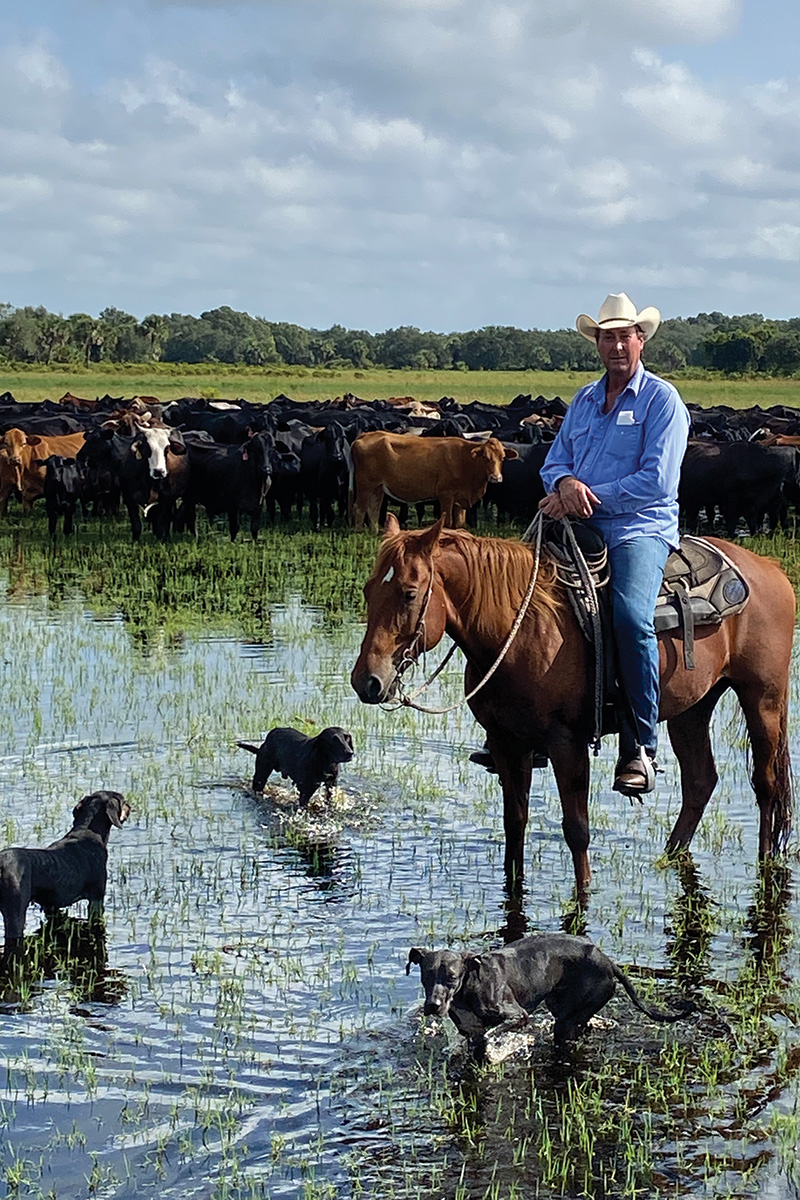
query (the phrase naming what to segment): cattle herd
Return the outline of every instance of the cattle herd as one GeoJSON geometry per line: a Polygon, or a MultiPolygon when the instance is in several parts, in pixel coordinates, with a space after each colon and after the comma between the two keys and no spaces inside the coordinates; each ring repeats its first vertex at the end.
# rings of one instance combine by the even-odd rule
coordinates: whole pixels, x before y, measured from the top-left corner
{"type": "MultiPolygon", "coordinates": [[[[474,522],[481,503],[499,521],[530,522],[543,492],[538,472],[567,407],[562,400],[518,395],[508,405],[460,404],[448,397],[424,406],[407,396],[367,402],[349,394],[336,400],[297,402],[282,394],[268,404],[187,398],[164,404],[153,397],[84,399],[68,393],[56,402],[18,403],[8,391],[0,399],[0,516],[15,495],[28,513],[37,498],[44,497],[52,537],[61,518],[65,535],[71,532],[78,503],[84,517],[105,518],[126,507],[134,541],[141,537],[144,521],[159,540],[181,532],[196,533],[198,506],[211,518],[226,515],[232,540],[244,514],[254,538],[263,519],[286,521],[307,511],[313,528],[339,520],[376,528],[387,502],[416,507],[421,522],[430,503],[453,525],[474,522]]],[[[710,528],[718,521],[731,538],[743,520],[752,534],[785,522],[800,493],[800,410],[783,407],[738,409],[689,406],[694,424],[681,475],[680,502],[685,525],[696,530],[703,517],[710,528]]]]}

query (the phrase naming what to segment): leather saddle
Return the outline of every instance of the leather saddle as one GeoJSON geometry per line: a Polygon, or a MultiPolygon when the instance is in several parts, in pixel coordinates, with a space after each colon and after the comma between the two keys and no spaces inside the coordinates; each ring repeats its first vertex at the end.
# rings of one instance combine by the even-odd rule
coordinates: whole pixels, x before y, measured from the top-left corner
{"type": "Polygon", "coordinates": [[[724,618],[739,612],[746,606],[750,593],[749,586],[730,559],[723,551],[703,538],[682,534],[679,549],[672,551],[668,557],[654,615],[655,632],[680,628],[683,635],[685,669],[694,669],[694,630],[696,626],[720,624],[724,618]]]}
{"type": "MultiPolygon", "coordinates": [[[[600,734],[617,731],[626,717],[627,702],[618,681],[608,592],[609,570],[607,550],[601,535],[595,528],[579,521],[545,522],[542,547],[554,563],[581,629],[595,653],[595,710],[592,739],[596,744],[600,734]],[[577,562],[576,545],[583,561],[577,562]]],[[[720,624],[726,617],[742,611],[749,598],[749,586],[733,563],[724,552],[703,538],[682,534],[679,549],[671,552],[667,560],[654,618],[656,632],[681,629],[685,669],[694,670],[695,627],[720,624]]]]}

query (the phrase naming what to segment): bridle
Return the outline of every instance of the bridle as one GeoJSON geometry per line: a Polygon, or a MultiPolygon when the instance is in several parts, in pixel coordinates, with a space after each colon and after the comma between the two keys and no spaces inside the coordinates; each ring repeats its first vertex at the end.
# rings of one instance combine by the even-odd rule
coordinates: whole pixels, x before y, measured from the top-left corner
{"type": "MultiPolygon", "coordinates": [[[[429,582],[421,609],[408,643],[401,653],[390,688],[393,695],[398,692],[398,706],[407,706],[412,698],[402,692],[401,681],[402,677],[418,660],[420,653],[424,656],[427,649],[427,633],[425,620],[433,590],[435,571],[431,560],[429,582]]],[[[447,655],[435,673],[414,695],[417,695],[428,686],[439,673],[457,648],[454,642],[447,655]]],[[[395,707],[388,711],[397,711],[395,707]]]]}
{"type": "Polygon", "coordinates": [[[530,603],[538,577],[541,554],[543,522],[543,514],[539,512],[524,536],[523,541],[533,541],[534,561],[529,587],[515,618],[510,631],[492,665],[477,685],[458,702],[443,708],[429,708],[415,703],[416,698],[424,692],[441,672],[457,648],[456,643],[452,644],[445,657],[430,677],[417,689],[409,695],[402,689],[402,676],[419,658],[418,646],[421,640],[423,656],[426,648],[426,635],[425,618],[432,593],[435,573],[432,560],[430,567],[430,578],[424,602],[409,642],[401,654],[390,688],[395,704],[382,703],[383,710],[394,712],[405,706],[431,715],[443,715],[456,710],[471,699],[485,686],[501,664],[516,637],[530,603]]]}

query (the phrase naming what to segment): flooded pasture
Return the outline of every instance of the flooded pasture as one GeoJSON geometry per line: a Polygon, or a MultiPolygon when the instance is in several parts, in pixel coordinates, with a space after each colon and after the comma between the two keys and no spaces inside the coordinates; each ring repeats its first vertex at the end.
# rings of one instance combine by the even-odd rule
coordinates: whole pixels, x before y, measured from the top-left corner
{"type": "MultiPolygon", "coordinates": [[[[7,1194],[27,1197],[334,1198],[477,1198],[797,1195],[800,1070],[797,860],[760,874],[756,865],[757,824],[741,722],[734,702],[721,703],[713,728],[721,781],[688,857],[672,865],[659,857],[679,806],[677,769],[664,738],[658,796],[636,807],[611,791],[612,739],[594,764],[591,806],[594,883],[584,928],[654,1002],[667,1006],[685,992],[699,1004],[691,1020],[660,1027],[637,1011],[620,991],[577,1047],[555,1054],[546,1020],[537,1016],[523,1052],[485,1069],[471,1064],[453,1027],[422,1020],[419,972],[404,973],[410,946],[497,946],[507,931],[556,931],[574,922],[571,861],[562,841],[558,800],[550,771],[534,772],[523,901],[512,906],[504,893],[500,786],[467,758],[483,737],[466,708],[444,717],[363,707],[348,687],[363,631],[361,591],[376,545],[367,535],[268,532],[256,546],[210,533],[197,544],[129,546],[123,527],[49,549],[38,519],[1,537],[0,775],[2,845],[44,845],[70,828],[72,807],[83,794],[102,788],[121,790],[132,805],[130,821],[110,836],[105,931],[86,926],[83,904],[48,926],[34,906],[27,914],[25,961],[0,980],[0,1160],[7,1194]],[[290,783],[273,776],[263,801],[248,790],[254,759],[235,745],[280,724],[314,732],[331,723],[350,730],[357,750],[331,800],[298,812],[290,783]]],[[[461,668],[452,663],[431,693],[445,704],[461,695],[461,668]]],[[[792,755],[800,759],[795,679],[792,755]]]]}

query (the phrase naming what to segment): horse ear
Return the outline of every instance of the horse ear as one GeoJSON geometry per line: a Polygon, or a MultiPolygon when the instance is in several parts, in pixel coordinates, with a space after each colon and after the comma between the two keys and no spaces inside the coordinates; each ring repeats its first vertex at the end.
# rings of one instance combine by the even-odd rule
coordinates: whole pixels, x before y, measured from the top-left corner
{"type": "Polygon", "coordinates": [[[444,527],[444,516],[441,516],[436,523],[422,533],[417,544],[418,548],[424,553],[432,553],[438,542],[444,527]]]}
{"type": "Polygon", "coordinates": [[[400,532],[400,525],[398,519],[393,513],[389,512],[387,515],[384,527],[384,535],[388,537],[396,534],[400,532]]]}

